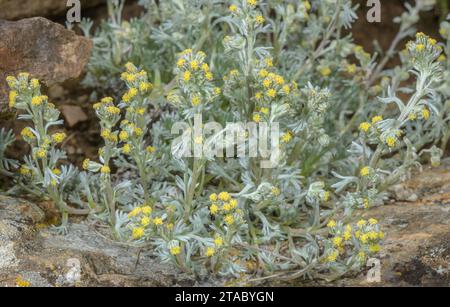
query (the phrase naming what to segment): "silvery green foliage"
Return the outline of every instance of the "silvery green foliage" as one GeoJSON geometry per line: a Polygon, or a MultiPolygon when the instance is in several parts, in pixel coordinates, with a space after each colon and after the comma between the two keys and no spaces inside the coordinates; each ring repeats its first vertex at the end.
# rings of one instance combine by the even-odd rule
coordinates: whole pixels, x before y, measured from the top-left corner
{"type": "Polygon", "coordinates": [[[11,175],[11,171],[17,167],[18,166],[17,161],[5,157],[5,152],[8,146],[12,144],[15,140],[14,134],[11,130],[1,129],[0,132],[0,173],[4,174],[5,175],[11,175]]]}
{"type": "MultiPolygon", "coordinates": [[[[353,43],[351,35],[342,35],[356,18],[355,7],[351,0],[290,1],[286,0],[186,1],[140,1],[148,9],[143,16],[128,22],[121,19],[122,1],[109,1],[110,17],[94,36],[94,52],[86,82],[102,92],[113,86],[116,100],[109,97],[94,105],[100,121],[105,146],[99,151],[99,162],[87,161],[83,167],[90,172],[76,176],[72,201],[83,206],[83,199],[94,210],[98,219],[110,223],[116,239],[151,249],[161,260],[175,264],[183,271],[203,277],[211,273],[229,277],[270,275],[285,279],[327,276],[332,278],[362,266],[367,258],[378,253],[384,235],[375,219],[353,223],[355,210],[380,205],[389,197],[389,187],[407,177],[411,170],[428,159],[437,166],[449,137],[448,59],[442,53],[449,54],[450,25],[443,23],[441,33],[447,42],[445,46],[421,33],[401,52],[397,52],[401,40],[414,34],[420,11],[430,9],[419,1],[396,20],[400,25],[400,31],[387,52],[371,54],[353,43]],[[171,127],[181,119],[187,124],[183,132],[193,144],[211,141],[191,137],[195,116],[199,112],[206,121],[214,121],[225,127],[227,122],[256,122],[279,127],[283,134],[272,151],[278,153],[266,159],[259,157],[214,158],[173,155],[171,127]],[[392,69],[385,69],[386,63],[395,55],[400,55],[401,64],[392,69]],[[272,168],[262,167],[267,160],[278,165],[272,168]],[[123,74],[123,65],[130,60],[137,66],[128,63],[123,74]]],[[[62,153],[55,149],[51,153],[54,162],[62,158],[62,153]]],[[[183,143],[175,145],[175,153],[184,151],[183,143]]],[[[85,33],[89,32],[90,25],[86,20],[82,25],[85,33]]],[[[60,115],[50,110],[53,121],[60,115]]],[[[226,129],[212,136],[218,139],[226,129]]]]}

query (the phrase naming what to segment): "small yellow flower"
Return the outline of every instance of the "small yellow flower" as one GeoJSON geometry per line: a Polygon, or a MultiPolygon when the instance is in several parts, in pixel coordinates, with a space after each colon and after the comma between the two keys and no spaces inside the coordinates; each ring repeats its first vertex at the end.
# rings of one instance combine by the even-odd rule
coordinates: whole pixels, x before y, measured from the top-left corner
{"type": "Polygon", "coordinates": [[[239,202],[235,199],[231,199],[229,203],[229,204],[231,208],[231,209],[235,209],[237,207],[238,203],[239,202]]]}
{"type": "Polygon", "coordinates": [[[362,244],[366,244],[368,242],[368,238],[369,239],[367,234],[362,234],[359,239],[362,244]]]}
{"type": "Polygon", "coordinates": [[[146,92],[152,89],[152,84],[148,82],[141,82],[139,85],[139,90],[142,92],[146,92]]]}
{"type": "Polygon", "coordinates": [[[234,224],[234,219],[233,215],[229,214],[225,216],[224,219],[224,220],[227,225],[231,225],[234,224]]]}
{"type": "Polygon", "coordinates": [[[238,9],[239,8],[235,5],[231,5],[230,4],[229,9],[232,13],[236,13],[238,9]]]}
{"type": "Polygon", "coordinates": [[[378,224],[378,221],[376,219],[372,218],[368,220],[369,224],[374,225],[378,224]]]}
{"type": "Polygon", "coordinates": [[[277,97],[276,96],[277,93],[275,89],[270,89],[267,91],[267,95],[271,98],[277,97]]]}
{"type": "Polygon", "coordinates": [[[101,171],[102,174],[109,174],[110,172],[110,167],[105,165],[103,166],[102,166],[100,171],[101,171]]]}
{"type": "Polygon", "coordinates": [[[10,88],[12,88],[16,85],[17,81],[17,79],[15,77],[11,76],[7,76],[6,80],[10,88]]]}
{"type": "Polygon", "coordinates": [[[389,147],[393,148],[391,147],[395,147],[397,140],[395,137],[391,136],[390,136],[386,138],[386,143],[389,147]]]}
{"type": "Polygon", "coordinates": [[[277,187],[272,187],[271,190],[272,195],[277,196],[279,196],[281,193],[280,189],[277,187]]]}
{"type": "Polygon", "coordinates": [[[197,106],[201,103],[201,99],[199,95],[195,95],[193,98],[192,96],[191,103],[193,106],[197,106]]]}
{"type": "Polygon", "coordinates": [[[289,85],[285,85],[284,87],[283,85],[283,92],[287,95],[289,95],[291,91],[291,90],[289,85]]]}
{"type": "Polygon", "coordinates": [[[89,159],[85,159],[82,164],[82,168],[85,170],[87,170],[89,166],[90,161],[89,159]]]}
{"type": "Polygon", "coordinates": [[[363,167],[360,171],[360,175],[363,177],[367,177],[366,176],[370,175],[371,171],[370,167],[366,166],[367,167],[363,167]]]}
{"type": "Polygon", "coordinates": [[[275,82],[279,85],[283,85],[285,82],[284,78],[282,76],[278,75],[276,75],[274,79],[275,79],[275,82]]]}
{"type": "Polygon", "coordinates": [[[182,58],[180,58],[177,63],[177,65],[179,68],[183,67],[186,62],[186,60],[182,58]]]}
{"type": "Polygon", "coordinates": [[[319,68],[319,73],[324,77],[329,77],[327,76],[331,75],[332,71],[331,70],[328,66],[324,66],[324,67],[319,68]]]}
{"type": "Polygon", "coordinates": [[[19,172],[20,174],[25,176],[30,174],[31,172],[29,168],[27,166],[23,165],[19,170],[19,172]]]}
{"type": "Polygon", "coordinates": [[[218,200],[218,197],[216,193],[214,193],[209,196],[209,200],[212,202],[214,202],[218,200]]]}
{"type": "Polygon", "coordinates": [[[207,72],[206,74],[205,72],[205,78],[209,81],[211,81],[213,78],[213,74],[211,72],[207,72]]]}
{"type": "Polygon", "coordinates": [[[211,257],[214,256],[215,253],[215,249],[212,247],[208,247],[206,251],[206,255],[207,257],[211,257]]]}
{"type": "Polygon", "coordinates": [[[122,151],[125,155],[129,155],[131,151],[132,148],[130,144],[126,143],[128,144],[126,144],[122,147],[122,151]]]}
{"type": "Polygon", "coordinates": [[[367,209],[370,207],[370,202],[368,198],[364,198],[363,203],[364,208],[367,209]]]}
{"type": "Polygon", "coordinates": [[[223,201],[226,202],[230,200],[231,199],[231,195],[227,192],[221,192],[220,194],[219,192],[218,198],[223,201]]]}
{"type": "Polygon", "coordinates": [[[261,113],[262,113],[266,115],[268,115],[270,111],[269,112],[269,108],[265,107],[263,107],[260,109],[261,113]]]}
{"type": "Polygon", "coordinates": [[[289,132],[285,133],[284,133],[281,138],[282,142],[285,143],[289,143],[292,139],[292,134],[289,132]]]}
{"type": "Polygon", "coordinates": [[[104,104],[108,104],[113,103],[113,98],[111,97],[105,97],[101,99],[101,103],[104,104]]]}
{"type": "Polygon", "coordinates": [[[423,44],[417,44],[415,48],[417,52],[421,52],[425,49],[425,45],[423,44]]]}
{"type": "Polygon", "coordinates": [[[383,117],[381,116],[376,116],[372,118],[372,124],[375,124],[383,120],[383,117]]]}
{"type": "Polygon", "coordinates": [[[213,89],[215,90],[214,91],[215,95],[220,95],[222,91],[221,92],[221,88],[217,87],[213,89]]]}
{"type": "Polygon", "coordinates": [[[232,209],[230,203],[224,203],[223,206],[223,210],[226,212],[230,211],[232,209]]]}
{"type": "Polygon", "coordinates": [[[11,91],[9,94],[9,107],[10,109],[14,108],[15,105],[17,100],[18,94],[18,92],[16,91],[11,91]]]}
{"type": "Polygon", "coordinates": [[[439,56],[437,60],[440,62],[444,62],[448,59],[447,58],[446,56],[442,54],[442,55],[439,56]]]}
{"type": "Polygon", "coordinates": [[[221,247],[223,244],[223,238],[221,236],[217,235],[216,235],[214,240],[214,244],[218,247],[221,247]]]}
{"type": "Polygon", "coordinates": [[[141,225],[145,227],[148,227],[146,226],[150,225],[151,221],[149,217],[143,217],[141,220],[141,225]]]}
{"type": "Polygon", "coordinates": [[[192,70],[197,70],[199,66],[198,62],[195,60],[194,60],[190,62],[190,66],[192,70]]]}
{"type": "Polygon", "coordinates": [[[27,128],[24,128],[21,132],[22,137],[32,139],[36,138],[35,137],[34,133],[33,133],[29,127],[25,127],[27,128]]]}
{"type": "Polygon", "coordinates": [[[421,112],[422,113],[422,117],[426,120],[428,120],[430,116],[430,112],[427,108],[423,108],[421,112]]]}
{"type": "Polygon", "coordinates": [[[348,231],[344,232],[344,233],[343,237],[345,241],[349,241],[350,240],[352,236],[351,232],[348,231]]]}
{"type": "Polygon", "coordinates": [[[323,194],[323,199],[325,202],[329,202],[328,201],[330,198],[330,193],[329,191],[325,191],[323,194]]]}
{"type": "Polygon", "coordinates": [[[259,123],[261,120],[261,116],[258,114],[254,114],[253,117],[253,121],[257,123],[259,123]]]}
{"type": "Polygon", "coordinates": [[[272,82],[272,80],[268,78],[267,78],[263,80],[263,85],[265,88],[269,88],[272,82]]]}
{"type": "Polygon", "coordinates": [[[148,146],[147,145],[146,150],[148,153],[152,154],[156,152],[156,148],[152,146],[148,146]]]}
{"type": "Polygon", "coordinates": [[[367,122],[364,122],[360,124],[359,129],[364,132],[369,132],[367,131],[371,128],[371,124],[367,122]]]}
{"type": "Polygon", "coordinates": [[[273,59],[271,58],[265,58],[264,61],[267,67],[273,67],[273,59]]]}
{"type": "Polygon", "coordinates": [[[45,96],[36,96],[32,98],[31,103],[34,106],[39,106],[43,103],[45,98],[43,97],[45,96]]]}
{"type": "Polygon", "coordinates": [[[58,168],[54,168],[52,171],[52,173],[58,176],[61,175],[61,170],[58,168]]]}
{"type": "Polygon", "coordinates": [[[332,220],[330,220],[327,225],[328,228],[333,228],[337,226],[337,225],[336,221],[332,220]]]}
{"type": "Polygon", "coordinates": [[[260,25],[264,23],[265,22],[265,18],[261,15],[257,15],[259,16],[256,16],[255,21],[258,25],[260,25]]]}
{"type": "Polygon", "coordinates": [[[126,141],[128,138],[129,137],[128,132],[124,131],[121,131],[119,134],[119,139],[122,141],[126,141]]]}
{"type": "Polygon", "coordinates": [[[433,46],[435,46],[437,43],[436,39],[430,38],[429,37],[428,42],[429,44],[433,46]]]}
{"type": "Polygon", "coordinates": [[[364,261],[366,257],[366,255],[364,251],[360,251],[358,254],[358,257],[360,261],[364,261]]]}
{"type": "Polygon", "coordinates": [[[130,83],[134,82],[136,79],[136,75],[132,74],[127,74],[126,77],[126,81],[130,83]]]}
{"type": "Polygon", "coordinates": [[[183,75],[183,79],[185,82],[189,82],[191,78],[191,72],[189,71],[185,71],[183,75]]]}
{"type": "Polygon", "coordinates": [[[269,72],[267,70],[263,69],[261,69],[258,74],[261,78],[266,78],[268,76],[269,72]]]}
{"type": "Polygon", "coordinates": [[[47,155],[47,151],[44,149],[39,149],[36,153],[36,155],[37,157],[42,159],[46,157],[47,155]]]}
{"type": "Polygon", "coordinates": [[[182,53],[182,55],[187,55],[192,54],[193,50],[189,48],[190,49],[185,49],[182,53]]]}
{"type": "Polygon", "coordinates": [[[143,135],[143,132],[141,128],[138,127],[133,130],[135,131],[133,131],[136,136],[138,136],[138,137],[143,135]]]}
{"type": "Polygon", "coordinates": [[[62,142],[63,142],[66,137],[66,134],[64,133],[56,133],[52,135],[52,138],[54,142],[58,144],[62,142]]]}
{"type": "Polygon", "coordinates": [[[153,221],[156,226],[162,225],[163,223],[163,222],[162,218],[158,217],[153,220],[155,221],[153,221]]]}
{"type": "Polygon", "coordinates": [[[377,245],[370,245],[369,247],[369,251],[372,253],[378,253],[380,250],[380,245],[376,244],[377,245]]]}
{"type": "Polygon", "coordinates": [[[334,246],[336,247],[340,247],[341,246],[343,241],[342,237],[338,236],[336,237],[334,237],[332,241],[334,246]]]}
{"type": "Polygon", "coordinates": [[[217,214],[219,209],[217,205],[216,204],[212,204],[210,207],[210,212],[212,215],[216,215],[217,214]]]}
{"type": "Polygon", "coordinates": [[[354,64],[350,64],[346,66],[346,72],[350,74],[354,74],[356,71],[357,70],[357,66],[354,64]]]}
{"type": "Polygon", "coordinates": [[[135,73],[137,71],[136,67],[133,63],[129,62],[128,61],[125,65],[126,70],[131,73],[135,73]]]}
{"type": "Polygon", "coordinates": [[[31,286],[31,283],[28,281],[21,279],[23,278],[19,276],[19,277],[16,278],[16,285],[17,287],[26,288],[31,286]]]}
{"type": "Polygon", "coordinates": [[[417,117],[415,113],[413,112],[412,112],[408,115],[408,119],[411,121],[414,121],[417,117]]]}
{"type": "Polygon", "coordinates": [[[247,4],[252,7],[255,7],[257,5],[258,1],[256,0],[247,0],[247,4]]]}
{"type": "Polygon", "coordinates": [[[361,228],[367,224],[367,221],[363,219],[361,221],[360,219],[357,223],[357,225],[360,229],[361,228]]]}
{"type": "Polygon", "coordinates": [[[209,65],[207,63],[203,63],[201,66],[201,68],[205,73],[209,72],[209,65]]]}
{"type": "Polygon", "coordinates": [[[143,214],[148,215],[150,215],[152,212],[152,208],[149,206],[145,206],[141,208],[143,214]]]}
{"type": "Polygon", "coordinates": [[[120,114],[120,109],[114,106],[108,106],[107,109],[106,109],[109,114],[116,115],[120,114]]]}
{"type": "Polygon", "coordinates": [[[129,212],[128,217],[130,218],[138,216],[142,211],[142,208],[138,207],[136,207],[131,211],[129,212]]]}
{"type": "Polygon", "coordinates": [[[336,250],[335,250],[331,252],[326,259],[327,262],[334,262],[336,261],[338,256],[339,256],[339,252],[336,250]]]}
{"type": "Polygon", "coordinates": [[[170,248],[170,253],[174,256],[179,255],[181,252],[181,248],[179,246],[175,246],[170,248]]]}
{"type": "Polygon", "coordinates": [[[133,239],[137,240],[143,237],[145,233],[145,229],[142,227],[135,227],[137,228],[133,228],[132,233],[132,235],[133,239]]]}
{"type": "Polygon", "coordinates": [[[378,233],[374,231],[370,231],[368,234],[368,237],[372,240],[377,240],[378,238],[378,233]]]}

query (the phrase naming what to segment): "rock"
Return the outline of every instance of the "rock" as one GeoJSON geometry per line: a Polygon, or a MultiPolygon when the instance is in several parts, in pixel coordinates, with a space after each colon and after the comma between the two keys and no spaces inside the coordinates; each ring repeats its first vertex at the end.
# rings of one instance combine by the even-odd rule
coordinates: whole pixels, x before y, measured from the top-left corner
{"type": "Polygon", "coordinates": [[[44,223],[44,213],[36,206],[23,200],[0,196],[0,286],[15,286],[17,278],[30,283],[30,286],[40,287],[57,286],[169,286],[178,285],[191,286],[196,283],[191,277],[181,273],[173,266],[162,263],[147,251],[141,251],[137,248],[117,243],[96,231],[94,227],[88,221],[71,225],[67,236],[60,236],[51,231],[44,223]]]}
{"type": "Polygon", "coordinates": [[[64,117],[66,124],[71,128],[75,127],[76,125],[80,123],[88,120],[88,117],[82,109],[82,108],[78,106],[68,105],[64,105],[59,108],[64,117]]]}
{"type": "MultiPolygon", "coordinates": [[[[15,0],[0,0],[0,19],[14,20],[27,17],[46,16],[50,16],[65,15],[68,9],[73,6],[67,7],[68,0],[23,0],[19,1],[15,0]]],[[[106,0],[81,0],[81,9],[93,7],[106,2],[106,0]]]]}
{"type": "Polygon", "coordinates": [[[15,22],[0,20],[0,111],[4,109],[7,99],[8,87],[5,80],[6,76],[11,75],[15,75],[21,72],[29,72],[32,76],[40,79],[45,85],[50,86],[57,83],[61,83],[67,80],[75,79],[81,76],[85,67],[89,60],[92,48],[92,41],[86,38],[77,35],[72,31],[67,30],[61,25],[52,22],[44,18],[39,17],[35,18],[25,19],[15,22]]]}

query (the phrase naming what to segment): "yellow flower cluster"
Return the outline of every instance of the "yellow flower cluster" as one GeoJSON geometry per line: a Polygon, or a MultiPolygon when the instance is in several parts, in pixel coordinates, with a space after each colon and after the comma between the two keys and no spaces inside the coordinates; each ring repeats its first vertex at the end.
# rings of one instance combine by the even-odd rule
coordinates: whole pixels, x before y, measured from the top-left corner
{"type": "Polygon", "coordinates": [[[193,53],[192,49],[186,49],[181,53],[180,57],[177,62],[177,68],[181,77],[181,79],[184,83],[188,83],[194,78],[198,78],[200,82],[202,80],[213,81],[213,75],[210,69],[208,64],[204,62],[206,57],[204,52],[200,51],[195,54],[193,53]]]}
{"type": "Polygon", "coordinates": [[[30,282],[25,280],[20,276],[16,278],[16,285],[17,287],[26,288],[31,286],[31,283],[30,282]]]}
{"type": "Polygon", "coordinates": [[[212,216],[221,215],[226,225],[230,226],[234,224],[237,218],[242,214],[241,210],[237,208],[238,206],[238,201],[232,197],[228,192],[222,192],[218,194],[214,193],[209,196],[210,204],[211,202],[210,208],[210,212],[212,216]]]}
{"type": "Polygon", "coordinates": [[[160,226],[164,223],[162,217],[156,217],[152,219],[151,215],[152,215],[153,210],[151,206],[145,203],[144,205],[136,207],[128,213],[128,217],[132,222],[132,237],[136,240],[141,239],[144,235],[147,228],[152,225],[156,226],[160,226]]]}
{"type": "Polygon", "coordinates": [[[26,141],[27,139],[30,140],[35,139],[35,136],[31,129],[32,128],[27,127],[25,128],[21,131],[21,135],[26,141]]]}
{"type": "Polygon", "coordinates": [[[52,135],[52,137],[53,141],[57,144],[62,143],[66,137],[66,134],[64,133],[56,133],[52,135]]]}
{"type": "Polygon", "coordinates": [[[331,238],[327,241],[329,242],[328,249],[324,258],[326,262],[335,262],[340,255],[356,255],[360,261],[364,261],[367,255],[376,253],[380,251],[380,241],[384,238],[384,234],[381,230],[376,219],[371,218],[367,221],[363,220],[358,221],[354,227],[350,224],[344,225],[336,223],[337,222],[331,219],[327,225],[331,238]]]}
{"type": "Polygon", "coordinates": [[[18,92],[16,91],[10,91],[9,96],[9,107],[10,109],[14,108],[14,107],[16,104],[17,99],[18,95],[18,92]]]}
{"type": "Polygon", "coordinates": [[[362,177],[366,177],[370,175],[371,173],[371,168],[367,166],[366,166],[362,168],[361,167],[360,174],[362,177]]]}
{"type": "Polygon", "coordinates": [[[48,97],[44,95],[40,95],[42,96],[36,96],[32,97],[31,102],[32,106],[39,106],[43,105],[47,100],[48,102],[48,97]]]}

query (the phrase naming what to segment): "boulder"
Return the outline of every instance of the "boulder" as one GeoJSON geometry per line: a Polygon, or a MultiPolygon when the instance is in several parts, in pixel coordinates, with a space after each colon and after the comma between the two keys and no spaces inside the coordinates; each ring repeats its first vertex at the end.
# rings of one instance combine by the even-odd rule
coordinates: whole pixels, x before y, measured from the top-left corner
{"type": "Polygon", "coordinates": [[[114,241],[108,237],[108,232],[97,229],[92,222],[86,221],[71,224],[68,235],[62,236],[52,231],[50,222],[45,219],[45,215],[39,207],[25,200],[8,197],[0,196],[0,287],[20,285],[18,279],[33,287],[78,286],[172,286],[176,285],[191,286],[196,283],[191,277],[181,273],[173,266],[162,263],[148,251],[114,241]]]}
{"type": "Polygon", "coordinates": [[[90,57],[92,48],[92,41],[86,38],[79,36],[60,25],[41,17],[25,19],[16,22],[0,20],[0,112],[5,109],[7,100],[8,86],[5,79],[8,75],[15,75],[21,72],[29,72],[32,77],[38,78],[45,84],[49,86],[57,83],[61,83],[67,80],[75,79],[81,76],[90,57]]]}

